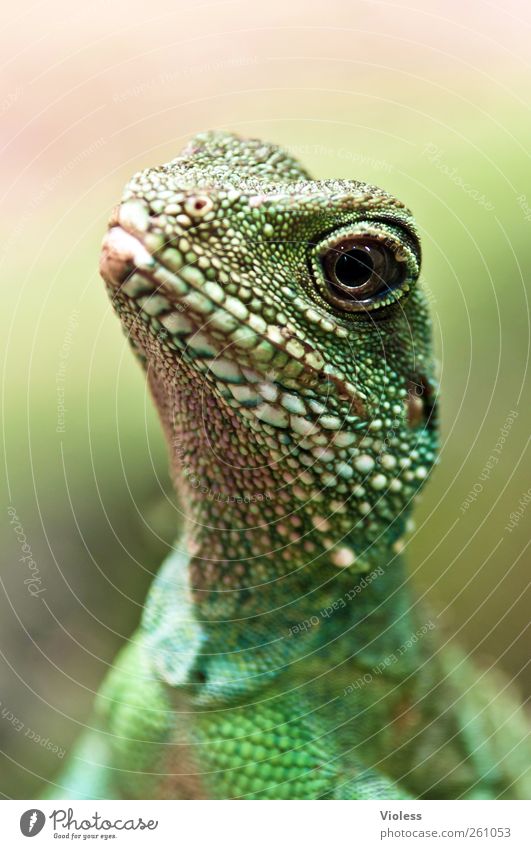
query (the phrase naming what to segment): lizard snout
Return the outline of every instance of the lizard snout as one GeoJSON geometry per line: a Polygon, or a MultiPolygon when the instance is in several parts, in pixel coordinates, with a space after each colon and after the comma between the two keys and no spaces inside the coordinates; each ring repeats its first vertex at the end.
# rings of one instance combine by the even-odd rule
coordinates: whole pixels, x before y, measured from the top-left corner
{"type": "Polygon", "coordinates": [[[154,260],[140,239],[147,232],[149,225],[149,210],[145,202],[139,199],[133,199],[120,204],[113,209],[109,222],[109,229],[104,238],[100,258],[100,272],[105,281],[110,285],[115,287],[121,285],[135,268],[152,268],[154,260]]]}
{"type": "Polygon", "coordinates": [[[153,264],[153,259],[147,250],[137,238],[119,227],[113,227],[107,233],[103,240],[99,266],[102,277],[109,285],[115,287],[120,286],[135,268],[150,268],[153,264]]]}

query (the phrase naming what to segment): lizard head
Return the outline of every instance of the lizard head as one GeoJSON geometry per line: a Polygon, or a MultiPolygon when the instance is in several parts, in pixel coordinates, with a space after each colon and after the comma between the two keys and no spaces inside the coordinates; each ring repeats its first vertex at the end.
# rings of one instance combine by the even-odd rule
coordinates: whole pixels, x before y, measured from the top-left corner
{"type": "Polygon", "coordinates": [[[363,546],[382,536],[399,537],[411,502],[434,462],[436,446],[435,397],[428,311],[417,282],[420,268],[419,238],[411,214],[398,200],[379,188],[347,180],[313,181],[290,155],[273,146],[223,133],[206,133],[193,139],[181,156],[166,165],[138,173],[131,180],[111,220],[102,250],[101,271],[131,343],[147,367],[152,391],[173,446],[176,467],[187,469],[211,490],[221,464],[228,486],[242,486],[249,493],[274,489],[290,508],[294,498],[325,536],[337,520],[339,529],[356,526],[363,546]]]}

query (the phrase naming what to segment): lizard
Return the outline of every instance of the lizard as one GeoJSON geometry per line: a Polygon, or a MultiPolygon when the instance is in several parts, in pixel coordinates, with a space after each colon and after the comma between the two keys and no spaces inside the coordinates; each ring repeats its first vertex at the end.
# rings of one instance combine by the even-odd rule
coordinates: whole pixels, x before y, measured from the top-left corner
{"type": "Polygon", "coordinates": [[[413,505],[438,457],[438,395],[428,302],[419,282],[421,252],[419,231],[407,206],[386,191],[361,182],[342,179],[314,180],[290,153],[272,144],[219,131],[198,133],[172,162],[136,173],[112,214],[99,265],[114,309],[145,374],[162,423],[183,518],[182,531],[150,589],[139,629],[121,651],[96,700],[94,715],[63,772],[47,792],[60,798],[281,799],[381,799],[526,797],[526,717],[504,682],[479,673],[460,649],[436,642],[433,623],[409,582],[402,551],[413,505]]]}

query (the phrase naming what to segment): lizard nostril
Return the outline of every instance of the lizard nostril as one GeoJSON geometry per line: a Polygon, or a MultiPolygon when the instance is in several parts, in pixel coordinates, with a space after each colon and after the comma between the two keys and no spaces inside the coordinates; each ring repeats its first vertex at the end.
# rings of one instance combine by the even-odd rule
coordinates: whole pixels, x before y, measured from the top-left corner
{"type": "Polygon", "coordinates": [[[207,196],[197,195],[199,196],[192,196],[187,199],[184,206],[185,212],[191,216],[191,217],[200,218],[207,214],[213,207],[213,202],[211,198],[207,196]]]}

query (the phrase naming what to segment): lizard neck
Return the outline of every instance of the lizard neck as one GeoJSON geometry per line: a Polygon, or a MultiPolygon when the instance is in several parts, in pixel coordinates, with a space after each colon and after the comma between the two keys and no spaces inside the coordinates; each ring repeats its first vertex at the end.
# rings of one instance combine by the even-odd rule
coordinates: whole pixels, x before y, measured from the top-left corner
{"type": "Polygon", "coordinates": [[[412,629],[413,608],[407,587],[404,565],[393,547],[393,519],[387,520],[389,529],[368,543],[366,527],[357,518],[349,497],[339,488],[327,486],[315,470],[300,462],[301,440],[294,446],[289,433],[262,426],[255,416],[232,410],[208,385],[200,386],[191,376],[189,385],[181,373],[176,393],[171,397],[167,380],[152,386],[167,436],[174,481],[186,520],[180,538],[154,583],[143,620],[163,678],[173,685],[184,680],[205,680],[213,698],[222,686],[240,695],[264,684],[257,668],[270,680],[297,660],[297,669],[303,670],[307,658],[326,665],[332,647],[337,662],[351,663],[354,654],[359,667],[368,669],[404,642],[412,629]],[[238,682],[225,680],[233,664],[226,664],[225,653],[238,655],[238,682]],[[190,652],[175,653],[175,645],[190,645],[190,652]]]}
{"type": "Polygon", "coordinates": [[[192,576],[203,574],[208,560],[185,533],[155,579],[143,614],[143,627],[153,660],[163,680],[174,686],[187,682],[205,684],[201,697],[206,701],[228,695],[241,696],[258,690],[289,668],[293,681],[310,666],[319,681],[318,671],[327,672],[333,656],[335,669],[346,675],[345,684],[352,680],[353,663],[357,672],[374,669],[383,658],[393,662],[394,675],[410,674],[415,660],[412,652],[395,664],[394,652],[410,638],[416,627],[418,616],[405,580],[404,566],[399,557],[362,575],[343,570],[327,581],[326,567],[317,569],[309,565],[291,574],[245,589],[242,585],[231,592],[222,579],[217,586],[198,588],[192,576]],[[238,672],[234,676],[234,656],[238,672]]]}
{"type": "Polygon", "coordinates": [[[247,418],[229,408],[215,394],[192,387],[183,393],[181,385],[176,397],[161,405],[161,392],[155,392],[166,432],[175,487],[180,497],[186,524],[178,547],[188,554],[190,587],[205,617],[230,616],[244,604],[248,614],[285,605],[287,596],[299,601],[295,619],[327,604],[330,596],[337,596],[337,584],[352,584],[356,579],[378,568],[383,569],[397,557],[389,541],[382,538],[370,546],[358,536],[349,498],[323,484],[316,472],[297,461],[287,436],[281,432],[271,435],[252,415],[247,418]]]}

